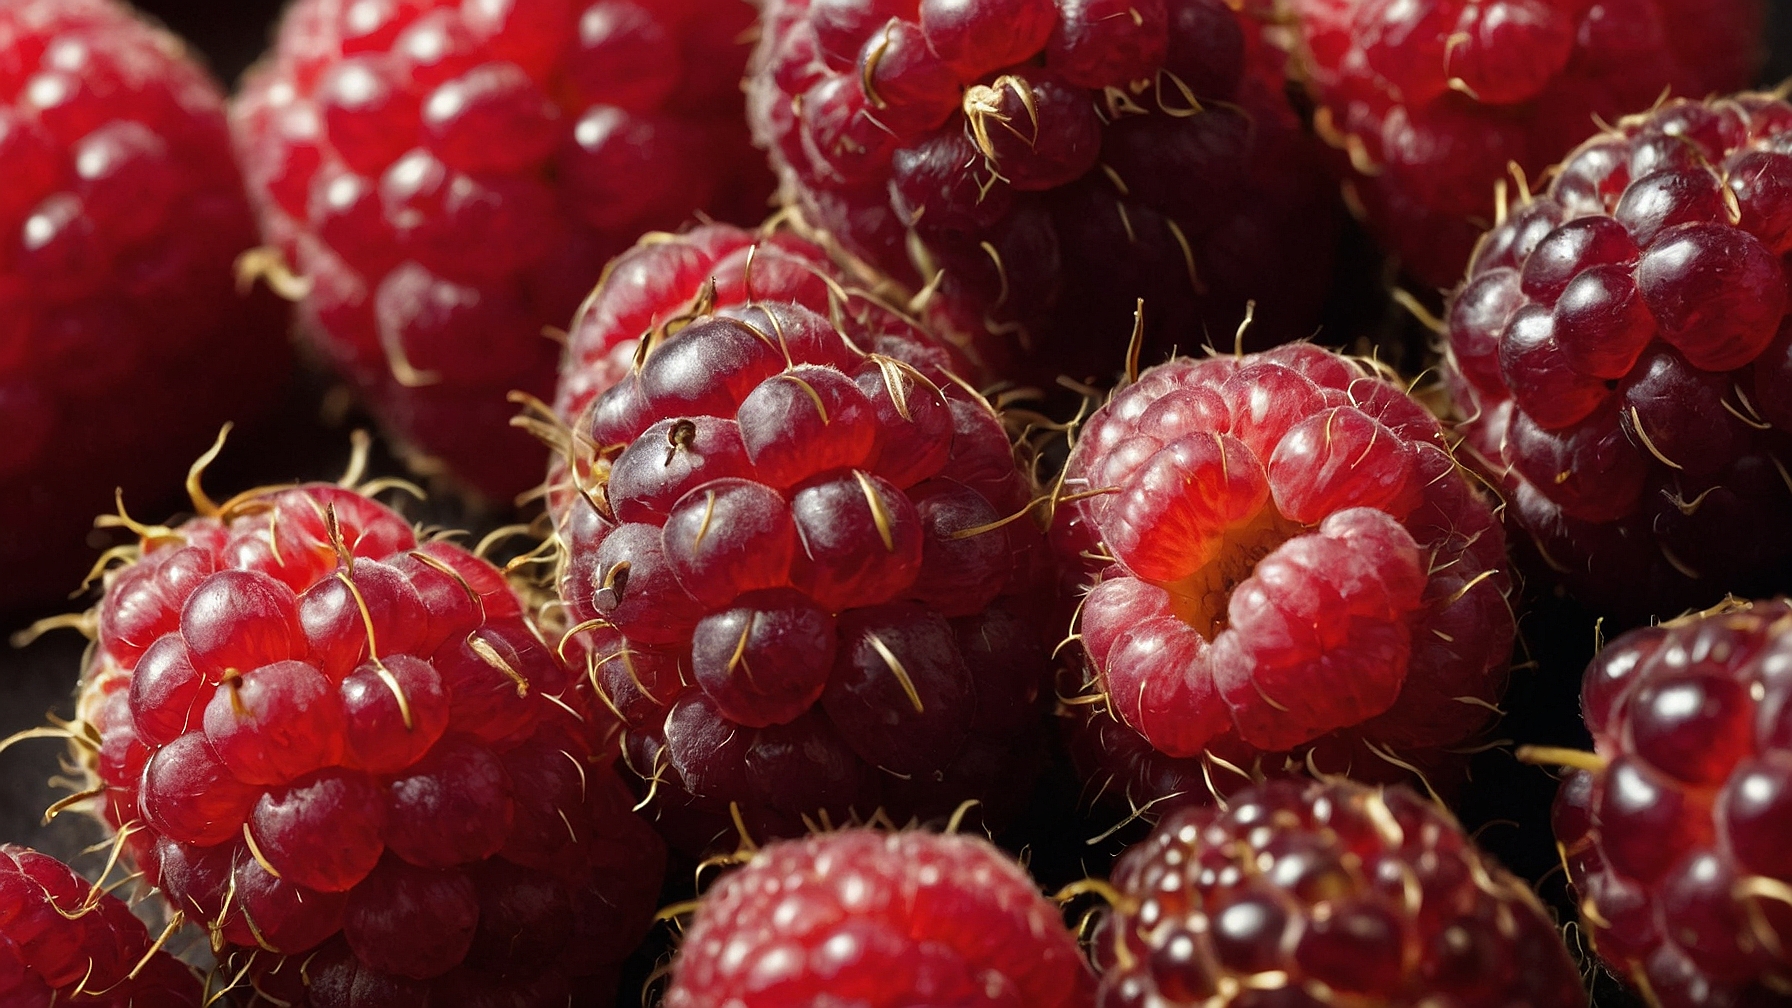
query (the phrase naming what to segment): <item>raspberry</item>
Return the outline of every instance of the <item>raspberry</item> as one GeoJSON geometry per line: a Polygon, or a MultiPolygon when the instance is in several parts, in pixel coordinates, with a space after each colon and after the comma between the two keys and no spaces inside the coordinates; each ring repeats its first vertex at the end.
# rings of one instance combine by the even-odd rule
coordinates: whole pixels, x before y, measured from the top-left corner
{"type": "MultiPolygon", "coordinates": [[[[1513,628],[1501,527],[1453,460],[1436,421],[1396,385],[1356,362],[1304,343],[1251,355],[1172,359],[1118,392],[1083,426],[1067,463],[1052,538],[1059,557],[1085,586],[1077,631],[1086,681],[1115,716],[1165,757],[1220,757],[1241,769],[1270,754],[1333,773],[1393,760],[1410,750],[1428,762],[1486,727],[1505,685],[1513,628]]],[[[1126,782],[1141,780],[1135,747],[1096,744],[1110,772],[1126,782]]]]}
{"type": "Polygon", "coordinates": [[[12,237],[0,251],[0,432],[0,567],[32,574],[0,578],[0,610],[62,597],[92,560],[84,545],[90,519],[120,486],[135,498],[158,497],[178,489],[165,475],[202,448],[223,421],[253,419],[276,399],[287,371],[280,307],[270,296],[240,297],[233,290],[232,261],[255,242],[254,222],[231,154],[220,91],[175,38],[108,0],[14,0],[0,9],[0,176],[0,232],[12,237]]]}
{"type": "Polygon", "coordinates": [[[1302,49],[1297,60],[1316,104],[1315,126],[1340,151],[1334,161],[1349,200],[1412,276],[1440,289],[1456,282],[1479,234],[1499,213],[1494,190],[1513,164],[1532,179],[1584,139],[1592,119],[1610,120],[1651,107],[1665,91],[1695,97],[1749,86],[1763,54],[1764,4],[1756,0],[1291,0],[1302,49]]]}
{"type": "Polygon", "coordinates": [[[1111,876],[1118,902],[1096,936],[1095,954],[1106,967],[1097,1001],[1101,1008],[1216,1008],[1309,1008],[1346,1003],[1406,1008],[1447,1004],[1464,1008],[1579,1008],[1587,1003],[1579,975],[1546,912],[1527,886],[1479,851],[1447,812],[1403,788],[1373,789],[1338,778],[1319,782],[1274,781],[1235,796],[1225,809],[1186,807],[1165,818],[1147,840],[1125,852],[1111,876]]]}
{"type": "Polygon", "coordinates": [[[772,1008],[800,1004],[893,1008],[912,1005],[1072,1008],[1089,1005],[1093,979],[1057,906],[1043,898],[1021,867],[987,842],[967,836],[852,829],[766,846],[745,866],[722,878],[702,900],[673,965],[673,981],[664,1001],[666,1008],[772,1008]]]}
{"type": "MultiPolygon", "coordinates": [[[[680,324],[711,309],[744,306],[756,300],[791,301],[829,314],[850,329],[849,337],[874,342],[887,332],[926,342],[934,340],[871,291],[863,290],[836,268],[823,248],[783,228],[760,234],[725,224],[708,224],[678,234],[652,233],[608,266],[602,281],[573,317],[554,410],[568,424],[575,424],[598,394],[612,386],[632,369],[642,336],[663,324],[680,324]]],[[[945,343],[954,371],[967,371],[974,348],[945,343]]]]}
{"type": "Polygon", "coordinates": [[[757,244],[733,229],[701,229],[683,238],[643,247],[620,259],[582,316],[560,397],[570,429],[549,501],[564,556],[557,580],[570,622],[565,641],[586,663],[587,679],[626,724],[625,758],[652,785],[662,832],[692,852],[735,833],[734,816],[757,837],[801,835],[809,824],[945,816],[965,798],[982,798],[989,823],[1020,804],[1038,760],[1049,681],[1041,534],[1022,517],[1031,493],[995,411],[951,376],[948,354],[898,315],[870,301],[835,295],[799,246],[774,238],[757,244]],[[605,334],[640,336],[594,355],[605,334]]]}
{"type": "Polygon", "coordinates": [[[250,74],[233,114],[240,151],[261,210],[264,235],[298,277],[302,330],[319,353],[358,387],[390,433],[416,453],[444,460],[457,476],[488,494],[507,498],[540,479],[531,445],[507,427],[509,389],[548,395],[558,352],[542,327],[563,325],[608,260],[648,229],[676,226],[697,212],[756,222],[769,186],[740,121],[739,81],[754,11],[748,4],[621,0],[366,0],[300,0],[287,13],[272,58],[250,74]]]}
{"type": "Polygon", "coordinates": [[[1569,876],[1580,898],[1582,924],[1602,961],[1664,1008],[1782,1004],[1792,992],[1792,953],[1782,937],[1792,931],[1792,766],[1792,603],[1731,603],[1659,626],[1633,630],[1608,644],[1588,667],[1582,686],[1582,709],[1598,755],[1544,750],[1537,755],[1589,768],[1571,771],[1558,794],[1553,823],[1569,876]]]}
{"type": "Polygon", "coordinates": [[[125,903],[99,887],[90,885],[58,860],[24,847],[0,844],[0,999],[14,1008],[45,1008],[56,1003],[110,1008],[200,1008],[201,992],[197,979],[179,962],[158,948],[125,903]]]}
{"type": "Polygon", "coordinates": [[[1281,71],[1223,0],[1155,0],[1131,4],[1101,0],[782,0],[767,7],[764,33],[749,80],[748,117],[781,176],[783,200],[845,252],[915,292],[935,329],[964,333],[991,374],[1043,379],[1105,372],[1124,343],[1137,298],[1145,298],[1150,343],[1163,351],[1177,334],[1232,330],[1248,298],[1262,308],[1256,335],[1283,340],[1310,335],[1329,280],[1337,215],[1313,147],[1281,95],[1281,71]]]}
{"type": "Polygon", "coordinates": [[[306,484],[248,491],[218,507],[196,491],[198,517],[174,528],[140,526],[141,556],[106,575],[106,591],[94,617],[95,643],[78,702],[107,824],[126,834],[126,850],[177,910],[206,928],[230,976],[245,976],[271,1000],[317,1008],[482,995],[564,1003],[569,984],[587,990],[614,989],[614,970],[644,933],[657,896],[664,853],[612,768],[614,756],[552,650],[539,641],[496,567],[439,538],[422,541],[396,513],[349,487],[306,484]]]}
{"type": "Polygon", "coordinates": [[[1545,191],[1515,205],[1482,242],[1449,311],[1447,373],[1466,419],[1460,429],[1506,493],[1509,519],[1530,536],[1547,567],[1588,604],[1632,618],[1713,603],[1727,591],[1769,592],[1792,570],[1792,530],[1782,518],[1792,506],[1786,465],[1792,461],[1792,334],[1785,325],[1789,304],[1782,260],[1792,240],[1792,107],[1772,96],[1753,94],[1706,103],[1679,101],[1627,120],[1572,152],[1545,191]]]}

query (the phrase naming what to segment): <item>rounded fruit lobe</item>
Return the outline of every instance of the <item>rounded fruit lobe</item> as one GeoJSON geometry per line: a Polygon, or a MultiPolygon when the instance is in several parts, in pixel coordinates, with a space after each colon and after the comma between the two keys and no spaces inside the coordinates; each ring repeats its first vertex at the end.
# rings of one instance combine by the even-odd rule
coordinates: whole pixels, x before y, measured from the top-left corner
{"type": "Polygon", "coordinates": [[[280,261],[269,274],[298,299],[302,338],[355,388],[405,454],[494,499],[509,499],[540,478],[527,435],[508,426],[513,388],[547,398],[559,349],[541,331],[564,325],[610,259],[641,235],[712,217],[750,223],[762,218],[770,181],[745,132],[738,89],[754,14],[748,4],[625,0],[464,3],[448,0],[343,5],[332,0],[303,0],[288,7],[271,54],[250,71],[231,113],[234,136],[267,244],[280,261]]]}
{"type": "Polygon", "coordinates": [[[1602,963],[1634,986],[1652,992],[1663,1008],[1722,1003],[1771,1003],[1792,983],[1792,956],[1762,935],[1792,926],[1792,913],[1779,897],[1792,877],[1782,853],[1792,841],[1792,679],[1792,606],[1783,599],[1750,603],[1733,599],[1712,609],[1622,635],[1607,644],[1585,671],[1581,704],[1597,753],[1581,755],[1561,785],[1554,811],[1554,828],[1586,928],[1602,963]]]}
{"type": "Polygon", "coordinates": [[[1778,151],[1792,140],[1792,108],[1774,94],[1744,94],[1706,102],[1678,100],[1629,118],[1568,154],[1548,186],[1484,236],[1448,311],[1446,373],[1472,460],[1508,498],[1507,520],[1523,537],[1536,576],[1562,584],[1593,608],[1636,622],[1715,603],[1728,592],[1749,595],[1777,589],[1792,559],[1792,533],[1777,519],[1792,503],[1780,460],[1792,453],[1792,420],[1778,407],[1792,383],[1783,365],[1791,303],[1782,255],[1792,248],[1780,219],[1792,211],[1792,161],[1778,151]]]}
{"type": "MultiPolygon", "coordinates": [[[[1609,122],[1657,103],[1664,94],[1697,97],[1749,87],[1764,56],[1766,5],[1758,0],[1645,0],[1591,4],[1574,0],[1442,0],[1415,4],[1397,0],[1296,0],[1289,8],[1297,34],[1295,71],[1316,104],[1315,127],[1334,149],[1329,165],[1374,234],[1410,275],[1428,287],[1446,287],[1457,280],[1488,221],[1497,221],[1531,194],[1519,190],[1586,139],[1591,121],[1609,122]]],[[[1700,189],[1715,203],[1718,189],[1694,178],[1692,187],[1665,186],[1685,198],[1700,189]]],[[[1633,164],[1630,175],[1639,179],[1649,170],[1633,164]]]]}
{"type": "Polygon", "coordinates": [[[0,10],[0,28],[9,56],[0,70],[0,217],[0,372],[0,486],[0,565],[15,573],[0,580],[0,610],[20,613],[63,600],[93,562],[90,519],[120,492],[139,505],[166,506],[179,491],[178,474],[227,421],[256,423],[278,402],[289,371],[284,309],[266,290],[245,295],[235,288],[234,262],[258,243],[254,218],[226,132],[223,90],[179,39],[114,0],[18,0],[0,10]]]}
{"type": "Polygon", "coordinates": [[[667,1008],[761,1008],[838,999],[873,1008],[893,1008],[913,1004],[1010,1004],[1054,1008],[1091,1006],[1092,976],[1057,906],[1043,897],[1023,869],[991,844],[970,836],[854,828],[766,846],[745,865],[720,879],[702,899],[673,964],[667,1008]]]}
{"type": "Polygon", "coordinates": [[[1037,768],[1050,683],[1044,541],[1030,515],[1031,487],[995,411],[951,370],[961,356],[876,298],[838,282],[818,249],[781,231],[758,235],[713,225],[667,241],[646,243],[619,260],[575,324],[554,418],[564,451],[550,472],[548,503],[563,550],[557,585],[566,604],[564,646],[597,697],[624,721],[624,751],[674,845],[696,852],[729,843],[741,828],[756,839],[803,835],[810,823],[867,821],[881,809],[897,821],[945,819],[967,798],[981,799],[979,814],[998,824],[1013,812],[1037,768]]]}
{"type": "Polygon", "coordinates": [[[1147,353],[1165,353],[1184,332],[1231,332],[1248,301],[1257,304],[1250,340],[1263,346],[1310,334],[1330,282],[1340,203],[1329,191],[1316,145],[1282,94],[1281,54],[1264,44],[1255,25],[1225,0],[924,0],[918,3],[781,0],[769,6],[748,80],[748,116],[756,141],[768,151],[797,226],[837,251],[900,302],[912,300],[931,327],[972,350],[974,382],[998,378],[1052,385],[1057,375],[1101,376],[1121,357],[1137,301],[1144,298],[1147,353]]]}
{"type": "Polygon", "coordinates": [[[199,1008],[202,1002],[201,984],[189,968],[160,948],[124,902],[104,889],[97,888],[58,860],[20,845],[0,844],[0,950],[0,996],[8,1005],[33,1006],[66,1003],[155,1006],[159,1008],[199,1008]],[[92,991],[104,992],[103,998],[94,998],[92,991]]]}
{"type": "MultiPolygon", "coordinates": [[[[1064,597],[1081,597],[1074,629],[1082,660],[1083,690],[1121,722],[1107,731],[1090,716],[1070,719],[1083,772],[1128,781],[1120,790],[1137,802],[1163,797],[1159,785],[1187,776],[1176,763],[1217,758],[1241,767],[1310,764],[1321,771],[1375,774],[1388,757],[1422,767],[1451,762],[1442,752],[1481,732],[1504,688],[1513,629],[1502,532],[1483,498],[1456,465],[1437,422],[1400,388],[1361,363],[1303,343],[1252,355],[1170,360],[1119,390],[1083,425],[1067,463],[1051,541],[1067,574],[1064,597]]],[[[1188,800],[1213,792],[1204,784],[1188,800]]]]}
{"type": "Polygon", "coordinates": [[[1403,787],[1371,788],[1336,777],[1321,782],[1270,781],[1234,794],[1225,808],[1183,808],[1163,818],[1149,837],[1123,854],[1110,879],[1119,896],[1096,930],[1091,951],[1104,972],[1097,1005],[1153,1004],[1173,1008],[1259,1005],[1266,989],[1291,1004],[1323,1004],[1308,993],[1316,990],[1391,1006],[1416,1006],[1446,999],[1474,1005],[1523,1004],[1546,1008],[1583,1008],[1587,1002],[1579,974],[1552,921],[1529,887],[1479,851],[1447,812],[1403,787]],[[1238,974],[1256,974],[1262,984],[1239,985],[1238,974]]]}
{"type": "Polygon", "coordinates": [[[396,1003],[434,1003],[476,986],[492,998],[528,998],[536,984],[602,986],[644,933],[657,897],[665,853],[614,770],[615,741],[551,648],[538,638],[499,569],[443,539],[423,540],[397,513],[350,486],[303,484],[246,492],[220,506],[194,492],[195,518],[170,528],[138,526],[142,539],[105,577],[95,644],[81,684],[77,712],[101,748],[83,759],[99,785],[101,816],[131,862],[189,919],[209,931],[221,966],[250,978],[265,995],[306,1008],[354,1008],[389,994],[396,1003]],[[557,942],[515,937],[541,905],[558,909],[557,942]],[[316,968],[280,968],[293,955],[316,968]]]}

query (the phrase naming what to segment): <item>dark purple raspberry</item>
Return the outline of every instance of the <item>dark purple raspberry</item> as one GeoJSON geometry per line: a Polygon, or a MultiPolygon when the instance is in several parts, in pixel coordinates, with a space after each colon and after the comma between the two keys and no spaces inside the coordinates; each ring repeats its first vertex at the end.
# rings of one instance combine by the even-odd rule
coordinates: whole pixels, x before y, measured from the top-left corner
{"type": "Polygon", "coordinates": [[[1052,535],[1076,607],[1083,690],[1123,725],[1104,724],[1105,713],[1079,719],[1088,737],[1075,744],[1086,770],[1119,785],[1136,806],[1174,793],[1193,801],[1286,766],[1380,779],[1400,766],[1449,769],[1448,750],[1472,739],[1490,723],[1504,689],[1514,628],[1501,527],[1451,454],[1439,425],[1403,388],[1359,362],[1305,343],[1251,355],[1172,359],[1113,394],[1080,430],[1066,466],[1052,535]]]}
{"type": "Polygon", "coordinates": [[[1792,473],[1792,342],[1784,258],[1792,249],[1792,107],[1772,95],[1751,94],[1705,103],[1678,100],[1620,123],[1570,154],[1545,191],[1519,199],[1478,245],[1468,276],[1449,308],[1447,373],[1463,416],[1460,430],[1507,497],[1508,517],[1533,541],[1542,564],[1587,603],[1629,618],[1667,616],[1733,592],[1770,592],[1792,571],[1792,473]]]}
{"type": "Polygon", "coordinates": [[[255,420],[278,400],[288,364],[280,304],[265,292],[245,298],[234,289],[233,262],[256,241],[254,221],[231,151],[220,90],[177,39],[110,0],[12,0],[0,6],[0,306],[0,571],[0,611],[64,598],[93,559],[85,544],[92,514],[106,508],[119,488],[136,501],[177,493],[179,467],[203,449],[222,422],[255,420]]]}
{"type": "Polygon", "coordinates": [[[1786,1004],[1792,993],[1792,900],[1792,632],[1792,603],[1777,601],[1727,604],[1659,626],[1634,630],[1609,643],[1588,666],[1582,688],[1582,708],[1597,754],[1542,750],[1529,758],[1581,766],[1566,778],[1557,799],[1554,824],[1568,874],[1580,898],[1581,924],[1603,963],[1662,1008],[1739,1008],[1786,1004]]]}
{"type": "Polygon", "coordinates": [[[769,182],[745,136],[738,86],[755,11],[745,2],[684,0],[298,0],[285,16],[272,57],[250,75],[233,112],[237,138],[268,241],[284,261],[273,273],[300,301],[302,332],[329,364],[352,381],[396,440],[489,495],[506,498],[539,480],[538,455],[524,435],[507,427],[512,388],[548,396],[558,352],[542,328],[563,325],[609,260],[649,229],[678,227],[700,212],[749,223],[763,216],[769,182]]]}
{"type": "Polygon", "coordinates": [[[141,526],[138,557],[106,574],[106,591],[88,626],[96,637],[78,700],[77,752],[101,786],[98,811],[138,867],[176,910],[208,931],[225,979],[252,985],[275,1003],[322,1008],[409,1004],[565,1004],[572,989],[588,1004],[610,1004],[618,965],[644,935],[657,896],[664,853],[613,767],[616,754],[603,722],[529,623],[498,568],[439,537],[421,541],[399,515],[350,487],[316,483],[248,491],[219,506],[195,493],[196,518],[172,528],[141,526]]]}
{"type": "Polygon", "coordinates": [[[1297,63],[1316,102],[1315,126],[1339,151],[1333,159],[1350,201],[1413,277],[1440,288],[1456,281],[1480,233],[1497,214],[1495,187],[1506,185],[1511,164],[1533,179],[1584,139],[1590,123],[1648,109],[1666,92],[1693,97],[1736,90],[1752,84],[1763,53],[1764,4],[1760,0],[1292,0],[1301,45],[1297,63]]]}
{"type": "Polygon", "coordinates": [[[986,822],[998,823],[1022,801],[1038,760],[1049,683],[1043,537],[1026,515],[1031,491],[995,410],[950,373],[950,355],[898,314],[831,284],[797,245],[703,228],[689,236],[643,247],[620,259],[575,326],[580,352],[561,379],[567,429],[549,495],[564,558],[558,588],[567,610],[566,650],[626,726],[625,757],[650,786],[662,832],[692,851],[735,836],[734,816],[756,838],[801,835],[810,825],[948,815],[965,798],[983,799],[986,822]]]}
{"type": "Polygon", "coordinates": [[[1271,342],[1310,335],[1329,281],[1337,214],[1312,145],[1281,95],[1281,67],[1223,0],[781,0],[770,5],[749,85],[749,119],[781,175],[782,199],[851,258],[895,279],[936,330],[964,335],[989,374],[1048,382],[1060,372],[1079,377],[1108,373],[1125,343],[1137,298],[1146,299],[1149,345],[1159,354],[1184,334],[1231,333],[1249,298],[1259,303],[1258,338],[1271,342]]]}
{"type": "Polygon", "coordinates": [[[1105,971],[1097,1001],[1099,1008],[1316,1008],[1347,1004],[1397,1008],[1510,1008],[1585,1008],[1581,979],[1548,914],[1528,887],[1478,850],[1448,813],[1404,788],[1374,789],[1340,779],[1317,782],[1274,781],[1234,796],[1225,808],[1185,808],[1163,819],[1149,838],[1123,855],[1112,876],[1115,904],[1097,932],[1093,952],[1105,971]]]}
{"type": "Polygon", "coordinates": [[[0,1002],[11,1008],[45,1008],[64,1004],[89,1008],[201,1008],[200,982],[187,967],[159,948],[125,903],[99,885],[91,884],[56,859],[21,846],[0,844],[0,1002]]]}
{"type": "Polygon", "coordinates": [[[673,982],[663,1002],[666,1008],[785,1008],[796,1005],[908,1008],[916,1005],[973,1008],[1089,1008],[1093,978],[1058,907],[1044,898],[1019,864],[987,842],[970,836],[851,829],[766,846],[745,866],[722,878],[702,900],[673,965],[673,982]]]}

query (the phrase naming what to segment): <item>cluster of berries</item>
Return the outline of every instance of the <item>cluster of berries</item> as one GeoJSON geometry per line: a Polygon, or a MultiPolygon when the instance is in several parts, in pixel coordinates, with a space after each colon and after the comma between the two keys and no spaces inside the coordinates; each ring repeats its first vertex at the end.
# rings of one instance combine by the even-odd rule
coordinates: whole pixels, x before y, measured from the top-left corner
{"type": "MultiPolygon", "coordinates": [[[[766,0],[298,0],[230,103],[173,40],[112,0],[0,0],[0,226],[0,477],[29,491],[0,505],[0,566],[73,556],[69,519],[103,486],[152,497],[202,433],[276,398],[285,362],[276,292],[292,301],[299,344],[351,386],[409,467],[496,509],[513,496],[540,514],[467,550],[376,498],[410,483],[367,476],[364,438],[343,481],[255,487],[218,504],[200,486],[223,437],[187,474],[192,517],[160,526],[109,515],[133,539],[102,556],[78,689],[66,735],[114,854],[158,900],[143,915],[42,853],[0,846],[0,1000],[26,1005],[522,1008],[613,1004],[661,902],[684,893],[667,857],[732,867],[689,907],[661,1001],[669,1008],[1229,1008],[1586,1006],[1582,974],[1543,902],[1470,839],[1447,809],[1501,715],[1526,580],[1632,626],[1587,668],[1581,706],[1594,751],[1531,747],[1524,759],[1568,767],[1553,819],[1589,953],[1659,1008],[1786,1004],[1792,985],[1792,602],[1744,602],[1792,589],[1792,103],[1748,87],[1761,60],[1764,9],[1748,0],[766,0]],[[1422,389],[1379,360],[1303,342],[1326,314],[1350,211],[1413,282],[1438,288],[1439,381],[1422,389]],[[1048,899],[1022,865],[990,842],[1041,809],[1148,820],[1116,862],[1048,899]],[[1033,794],[1059,755],[1088,788],[1086,810],[1033,794]],[[488,548],[521,529],[541,541],[501,568],[488,548]],[[1105,901],[1069,928],[1065,904],[1092,892],[1105,901]]],[[[6,577],[0,607],[28,600],[36,579],[6,577]]]]}

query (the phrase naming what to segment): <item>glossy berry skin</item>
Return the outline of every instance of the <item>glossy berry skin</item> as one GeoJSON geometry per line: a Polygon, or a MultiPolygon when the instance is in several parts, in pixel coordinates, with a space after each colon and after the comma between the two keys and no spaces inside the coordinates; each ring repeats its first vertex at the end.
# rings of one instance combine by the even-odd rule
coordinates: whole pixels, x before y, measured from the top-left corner
{"type": "Polygon", "coordinates": [[[1554,813],[1555,833],[1580,903],[1582,926],[1603,964],[1666,1008],[1728,1008],[1783,1004],[1792,993],[1792,953],[1773,937],[1792,929],[1792,907],[1785,898],[1792,869],[1792,701],[1792,603],[1731,603],[1665,624],[1631,631],[1608,643],[1587,668],[1581,708],[1596,747],[1600,769],[1571,771],[1559,792],[1554,813]]]}
{"type": "MultiPolygon", "coordinates": [[[[1513,628],[1502,530],[1466,474],[1457,468],[1437,422],[1398,386],[1356,361],[1304,343],[1251,355],[1172,359],[1115,393],[1079,432],[1066,467],[1051,540],[1073,581],[1064,594],[1079,599],[1075,627],[1084,691],[1160,755],[1184,761],[1217,757],[1247,773],[1289,763],[1331,773],[1384,773],[1392,758],[1429,765],[1486,727],[1505,685],[1513,628]]],[[[1163,774],[1145,769],[1135,740],[1110,727],[1107,741],[1081,747],[1085,761],[1132,785],[1163,774]]],[[[1129,797],[1137,804],[1164,796],[1147,790],[1129,797]]],[[[1210,784],[1185,797],[1206,797],[1210,784]]]]}
{"type": "Polygon", "coordinates": [[[564,326],[609,259],[647,230],[678,227],[700,213],[751,223],[763,216],[770,181],[745,136],[738,87],[755,12],[737,0],[491,0],[303,0],[289,7],[271,56],[250,74],[232,112],[237,143],[261,214],[263,235],[299,280],[301,332],[327,363],[353,383],[388,430],[409,452],[490,496],[506,499],[539,480],[538,456],[524,434],[508,427],[510,389],[548,396],[559,350],[542,328],[564,326]]]}
{"type": "Polygon", "coordinates": [[[48,1008],[52,1005],[75,1005],[96,1008],[199,1008],[202,1002],[199,981],[185,966],[164,951],[151,952],[152,937],[121,899],[91,884],[58,860],[19,845],[0,845],[0,1000],[11,1008],[48,1008]]]}
{"type": "Polygon", "coordinates": [[[1096,935],[1093,952],[1105,969],[1097,1002],[1101,1008],[1309,1008],[1353,1002],[1398,1008],[1449,1006],[1453,1008],[1582,1008],[1587,1002],[1579,974],[1549,916],[1526,884],[1479,851],[1448,813],[1403,787],[1371,788],[1338,778],[1319,782],[1273,781],[1235,795],[1227,808],[1183,808],[1162,820],[1149,838],[1125,852],[1111,876],[1120,899],[1096,935]]]}
{"type": "Polygon", "coordinates": [[[782,200],[853,259],[895,280],[936,330],[965,336],[986,374],[1050,384],[1056,375],[1107,375],[1126,345],[1137,298],[1145,299],[1149,353],[1164,354],[1181,333],[1232,334],[1250,298],[1258,303],[1252,339],[1272,342],[1310,335],[1329,281],[1337,212],[1313,146],[1282,97],[1280,66],[1223,0],[1162,0],[1133,4],[1094,0],[783,0],[770,4],[748,85],[750,122],[779,172],[782,200]]]}
{"type": "Polygon", "coordinates": [[[141,557],[109,572],[78,710],[99,746],[85,760],[104,789],[100,811],[138,866],[175,909],[207,930],[222,962],[283,1002],[320,1008],[383,1004],[455,1003],[470,991],[564,1005],[569,988],[598,1005],[614,992],[616,966],[643,935],[656,900],[665,853],[612,769],[615,751],[551,648],[538,640],[498,569],[444,539],[421,541],[397,513],[347,487],[307,484],[248,492],[218,507],[198,498],[202,515],[175,528],[142,528],[141,557]]]}
{"type": "Polygon", "coordinates": [[[1058,907],[1043,897],[1021,867],[990,843],[970,836],[851,829],[768,845],[745,866],[723,877],[702,899],[678,953],[664,1002],[667,1008],[773,1008],[801,1004],[896,1008],[919,1004],[968,1008],[1081,1008],[1091,1003],[1092,977],[1058,907]]]}
{"type": "Polygon", "coordinates": [[[1496,186],[1513,186],[1509,163],[1533,180],[1582,141],[1595,119],[1609,121],[1650,108],[1667,92],[1696,98],[1750,86],[1762,59],[1765,3],[1750,0],[1291,0],[1299,41],[1296,62],[1316,103],[1315,127],[1338,150],[1333,160],[1349,201],[1411,276],[1427,285],[1444,288],[1456,282],[1478,236],[1498,214],[1496,186]]]}
{"type": "Polygon", "coordinates": [[[949,354],[899,315],[854,295],[835,299],[796,246],[706,229],[623,256],[581,318],[574,347],[604,331],[639,336],[563,376],[561,400],[570,433],[548,497],[564,556],[558,584],[568,623],[566,652],[625,725],[625,758],[649,786],[661,832],[687,851],[734,844],[736,814],[754,839],[801,835],[813,824],[948,816],[965,798],[981,798],[986,822],[1000,822],[1021,802],[1037,765],[1049,686],[1044,538],[1024,512],[1031,492],[994,409],[952,377],[949,354]]]}
{"type": "Polygon", "coordinates": [[[270,294],[243,297],[233,288],[233,262],[255,243],[255,224],[231,153],[220,90],[177,39],[109,0],[20,0],[0,8],[0,154],[0,429],[0,566],[21,574],[0,578],[0,610],[64,599],[93,559],[85,544],[92,514],[109,507],[116,487],[138,502],[177,492],[179,467],[204,448],[224,420],[255,420],[277,398],[288,367],[280,306],[270,294]]]}
{"type": "Polygon", "coordinates": [[[1464,418],[1459,426],[1478,462],[1501,486],[1510,519],[1535,545],[1541,573],[1557,579],[1591,606],[1631,619],[1668,616],[1736,592],[1771,592],[1792,569],[1792,530],[1783,519],[1792,505],[1785,465],[1792,456],[1792,338],[1784,260],[1792,242],[1792,106],[1770,95],[1748,94],[1709,103],[1673,102],[1590,140],[1568,157],[1547,190],[1511,207],[1504,222],[1485,235],[1449,310],[1446,372],[1464,418]]]}
{"type": "Polygon", "coordinates": [[[573,424],[588,410],[596,396],[626,376],[633,367],[642,336],[661,324],[686,322],[700,305],[713,309],[743,306],[755,300],[794,302],[837,317],[850,327],[849,338],[874,340],[884,333],[942,348],[956,373],[971,372],[974,347],[949,341],[950,334],[924,332],[879,296],[883,291],[866,288],[834,264],[826,250],[783,226],[757,232],[726,224],[705,224],[676,234],[650,233],[606,268],[602,282],[580,306],[570,328],[554,406],[564,423],[573,424]]]}

